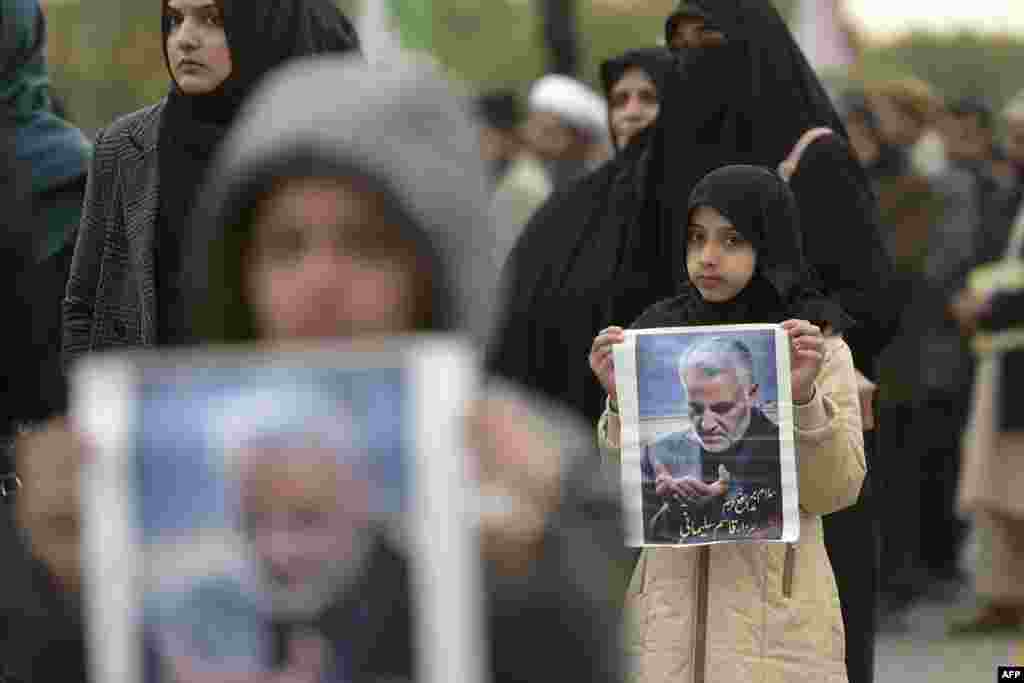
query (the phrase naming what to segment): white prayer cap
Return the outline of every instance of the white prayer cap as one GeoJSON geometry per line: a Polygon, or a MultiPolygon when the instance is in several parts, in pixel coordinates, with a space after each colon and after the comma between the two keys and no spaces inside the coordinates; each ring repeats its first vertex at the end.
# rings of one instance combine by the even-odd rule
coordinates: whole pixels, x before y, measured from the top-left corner
{"type": "Polygon", "coordinates": [[[559,115],[571,126],[585,130],[598,137],[605,137],[608,133],[608,111],[606,101],[588,86],[572,78],[557,74],[551,74],[540,79],[533,85],[529,97],[529,109],[535,112],[549,112],[559,115]]]}

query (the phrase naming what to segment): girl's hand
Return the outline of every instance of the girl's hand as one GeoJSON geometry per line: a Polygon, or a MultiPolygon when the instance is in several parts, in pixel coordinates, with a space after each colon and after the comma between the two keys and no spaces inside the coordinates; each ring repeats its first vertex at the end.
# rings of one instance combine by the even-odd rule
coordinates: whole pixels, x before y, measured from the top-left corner
{"type": "Polygon", "coordinates": [[[791,346],[791,385],[794,404],[808,404],[814,398],[814,385],[824,361],[824,337],[819,327],[803,320],[788,320],[781,325],[789,335],[791,346]]]}
{"type": "Polygon", "coordinates": [[[604,329],[594,340],[589,356],[589,363],[592,370],[611,399],[617,402],[617,398],[614,369],[613,346],[625,342],[624,329],[615,326],[604,329]]]}

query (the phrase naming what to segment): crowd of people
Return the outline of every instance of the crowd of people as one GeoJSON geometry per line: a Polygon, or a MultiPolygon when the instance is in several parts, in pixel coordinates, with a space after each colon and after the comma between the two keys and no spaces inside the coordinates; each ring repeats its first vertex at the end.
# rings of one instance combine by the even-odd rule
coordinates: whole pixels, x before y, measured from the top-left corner
{"type": "MultiPolygon", "coordinates": [[[[54,113],[45,61],[46,24],[37,0],[3,0],[0,21],[3,202],[2,295],[13,316],[0,470],[0,683],[89,679],[78,488],[84,449],[68,419],[68,371],[85,357],[105,351],[357,338],[430,331],[465,336],[480,350],[485,383],[467,434],[491,484],[518,496],[529,514],[485,516],[481,527],[490,669],[495,680],[694,681],[758,680],[872,683],[878,632],[906,627],[906,613],[920,601],[952,602],[967,587],[978,593],[978,613],[949,627],[954,636],[1024,630],[1024,508],[1015,500],[1024,420],[1009,388],[1017,373],[1024,214],[1024,93],[1000,108],[977,98],[948,100],[913,76],[827,90],[769,0],[686,0],[665,21],[663,46],[641,45],[600,65],[600,91],[564,74],[547,74],[527,94],[493,90],[468,99],[428,64],[396,53],[391,64],[369,64],[351,21],[329,0],[162,0],[161,34],[169,81],[167,97],[105,126],[91,139],[54,113]],[[630,329],[746,323],[778,323],[789,337],[802,527],[799,543],[627,549],[620,498],[621,423],[612,351],[630,329]],[[973,576],[963,570],[964,543],[972,529],[983,551],[973,576]]],[[[682,371],[702,448],[670,438],[651,448],[653,496],[706,498],[729,484],[678,462],[731,451],[751,429],[778,430],[754,403],[747,350],[724,345],[718,362],[694,355],[682,371]]],[[[410,638],[389,616],[376,614],[350,643],[348,681],[411,680],[410,638]]],[[[376,557],[372,591],[383,591],[404,560],[376,557]]]]}

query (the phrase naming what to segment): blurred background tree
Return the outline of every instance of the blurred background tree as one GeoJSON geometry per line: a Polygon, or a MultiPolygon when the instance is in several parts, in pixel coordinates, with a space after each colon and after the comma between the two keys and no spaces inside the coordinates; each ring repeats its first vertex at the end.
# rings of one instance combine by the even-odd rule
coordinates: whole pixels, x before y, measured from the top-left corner
{"type": "MultiPolygon", "coordinates": [[[[159,43],[159,0],[48,0],[51,64],[56,91],[65,101],[71,117],[90,133],[122,114],[157,101],[165,92],[169,84],[159,43]]],[[[509,86],[525,92],[531,82],[544,73],[551,59],[544,45],[544,26],[535,0],[431,0],[434,53],[453,75],[475,88],[509,86]]],[[[973,34],[943,35],[916,33],[888,45],[867,44],[862,72],[870,79],[915,74],[931,83],[946,96],[980,95],[998,107],[1024,86],[1024,38],[973,34]]],[[[664,18],[676,4],[676,0],[577,0],[573,5],[579,38],[580,76],[596,85],[599,62],[629,48],[660,44],[664,18]]],[[[355,16],[362,0],[338,0],[343,9],[355,16]]],[[[775,0],[785,16],[790,16],[796,0],[775,0]]]]}

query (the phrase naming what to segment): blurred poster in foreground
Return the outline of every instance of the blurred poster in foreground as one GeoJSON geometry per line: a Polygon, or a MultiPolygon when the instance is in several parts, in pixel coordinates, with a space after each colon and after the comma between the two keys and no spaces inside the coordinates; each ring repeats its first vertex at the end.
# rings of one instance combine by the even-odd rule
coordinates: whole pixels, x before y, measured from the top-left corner
{"type": "Polygon", "coordinates": [[[463,453],[461,418],[473,384],[473,358],[461,346],[438,339],[421,339],[380,344],[373,351],[335,348],[274,353],[213,351],[199,354],[102,356],[85,362],[75,373],[75,421],[94,454],[86,471],[86,566],[93,679],[107,683],[306,682],[410,681],[433,683],[480,680],[482,643],[480,581],[463,453]]]}
{"type": "Polygon", "coordinates": [[[622,426],[622,479],[628,543],[633,546],[691,546],[740,541],[795,542],[799,535],[798,497],[789,365],[789,346],[785,332],[776,324],[671,328],[627,331],[625,342],[616,346],[614,359],[622,426]]]}

